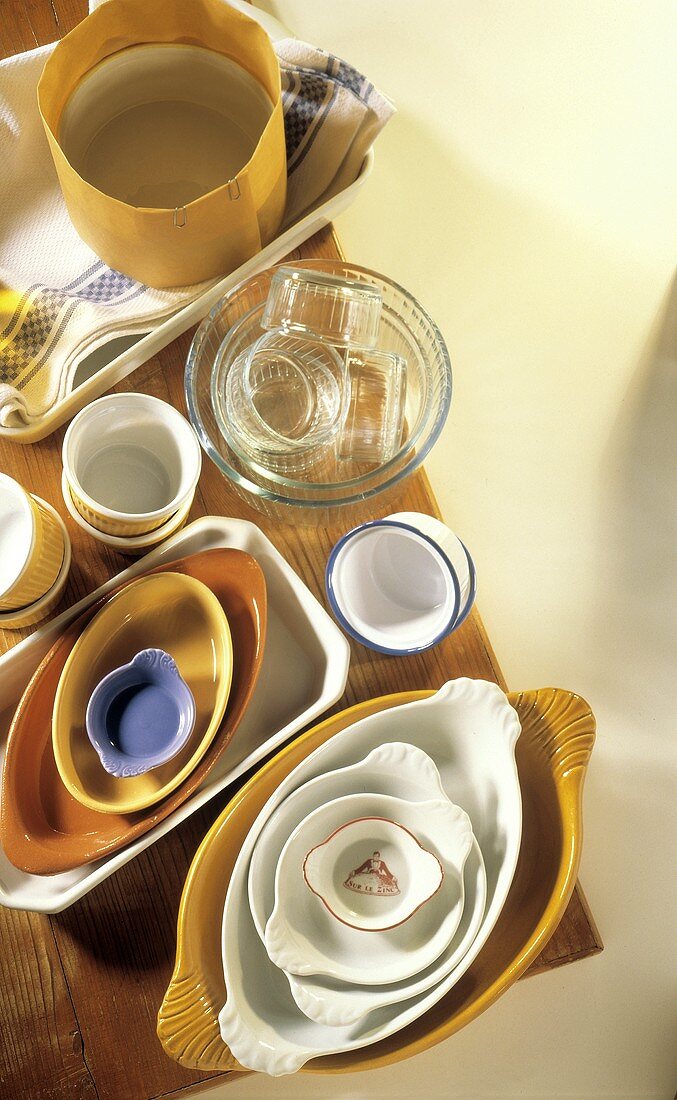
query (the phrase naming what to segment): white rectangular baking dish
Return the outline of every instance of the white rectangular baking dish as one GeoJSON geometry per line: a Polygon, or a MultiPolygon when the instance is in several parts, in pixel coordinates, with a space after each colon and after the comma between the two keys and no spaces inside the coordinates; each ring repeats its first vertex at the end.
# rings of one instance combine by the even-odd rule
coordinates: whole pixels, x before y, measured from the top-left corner
{"type": "Polygon", "coordinates": [[[30,875],[13,867],[0,847],[0,903],[8,907],[47,913],[61,912],[190,815],[203,804],[328,709],[343,693],[347,679],[350,651],[345,637],[296,573],[256,525],[244,520],[209,516],[196,521],[34,633],[0,658],[0,760],[4,754],[4,747],[13,712],[30,676],[64,627],[108,590],[160,563],[216,547],[235,547],[252,554],[264,571],[268,594],[268,625],[263,665],[254,695],[230,748],[200,789],[161,823],[121,852],[71,871],[49,876],[30,875]]]}

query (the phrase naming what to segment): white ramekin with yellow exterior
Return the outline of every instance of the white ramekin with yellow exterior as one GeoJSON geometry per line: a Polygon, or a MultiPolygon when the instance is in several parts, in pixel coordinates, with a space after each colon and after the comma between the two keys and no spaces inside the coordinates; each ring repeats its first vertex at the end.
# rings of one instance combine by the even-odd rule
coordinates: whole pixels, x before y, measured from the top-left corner
{"type": "Polygon", "coordinates": [[[145,393],[108,394],[82,409],[70,424],[63,441],[63,470],[73,504],[79,514],[95,529],[109,535],[125,538],[141,536],[160,528],[193,497],[201,469],[201,451],[196,435],[187,420],[169,404],[145,393]]]}
{"type": "MultiPolygon", "coordinates": [[[[52,506],[38,497],[31,497],[31,499],[50,528],[58,532],[61,546],[61,555],[60,566],[53,582],[38,598],[28,604],[12,610],[0,610],[0,629],[17,629],[32,626],[48,617],[60,601],[68,578],[71,562],[71,543],[64,522],[52,506]]],[[[5,475],[0,475],[4,479],[5,475]]],[[[2,540],[0,535],[0,545],[2,540]]]]}
{"type": "Polygon", "coordinates": [[[41,501],[33,497],[8,475],[0,474],[0,612],[11,612],[28,606],[41,598],[53,585],[60,571],[64,555],[64,540],[62,530],[54,516],[41,501]]]}
{"type": "Polygon", "coordinates": [[[110,535],[100,531],[89,523],[76,509],[65,473],[63,471],[61,485],[64,502],[69,515],[78,526],[94,539],[125,555],[134,557],[143,555],[180,530],[186,523],[194,499],[192,495],[186,502],[166,523],[150,532],[140,536],[126,537],[110,535]]]}

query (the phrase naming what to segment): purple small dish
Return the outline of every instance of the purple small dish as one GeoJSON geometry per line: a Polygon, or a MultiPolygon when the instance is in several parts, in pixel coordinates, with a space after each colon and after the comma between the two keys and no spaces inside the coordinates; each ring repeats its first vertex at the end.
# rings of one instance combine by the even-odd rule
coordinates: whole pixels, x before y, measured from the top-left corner
{"type": "Polygon", "coordinates": [[[186,743],[192,731],[195,720],[195,703],[190,689],[182,677],[172,657],[162,649],[147,649],[141,651],[128,663],[112,671],[101,680],[91,695],[86,712],[87,734],[106,771],[118,778],[136,777],[172,759],[186,743]]]}

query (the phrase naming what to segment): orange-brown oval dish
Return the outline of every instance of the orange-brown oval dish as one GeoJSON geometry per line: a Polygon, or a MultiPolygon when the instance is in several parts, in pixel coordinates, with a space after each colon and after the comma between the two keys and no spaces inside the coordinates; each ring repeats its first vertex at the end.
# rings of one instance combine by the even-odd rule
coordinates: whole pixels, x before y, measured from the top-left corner
{"type": "Polygon", "coordinates": [[[21,699],[10,728],[2,776],[2,804],[0,810],[0,840],[11,863],[30,874],[53,874],[72,869],[117,851],[152,828],[184,802],[198,788],[224,754],[246,710],[260,672],[264,649],[267,615],[266,582],[257,561],[238,549],[213,549],[159,567],[151,573],[180,573],[204,583],[216,596],[230,624],[233,650],[232,684],[225,714],[215,737],[201,760],[187,778],[163,801],[138,812],[126,814],[102,813],[80,804],[65,787],[57,770],[52,747],[52,713],[60,675],[80,635],[113,594],[97,602],[65,630],[33,675],[21,699]]]}
{"type": "Polygon", "coordinates": [[[216,735],[227,705],[232,669],[232,642],[227,619],[221,604],[208,586],[184,573],[169,572],[137,578],[108,601],[78,638],[64,667],[57,689],[53,711],[52,742],[56,764],[62,781],[76,800],[94,810],[106,813],[130,814],[162,801],[190,775],[216,735]],[[142,649],[155,648],[169,652],[189,686],[195,702],[196,718],[192,732],[179,754],[157,768],[121,779],[105,770],[85,730],[85,714],[90,697],[102,677],[131,660],[142,649]]]}

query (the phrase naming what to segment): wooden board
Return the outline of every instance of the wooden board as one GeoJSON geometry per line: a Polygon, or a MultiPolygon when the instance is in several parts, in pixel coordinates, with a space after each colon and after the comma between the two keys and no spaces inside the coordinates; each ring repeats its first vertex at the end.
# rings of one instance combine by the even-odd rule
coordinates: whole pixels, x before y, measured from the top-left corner
{"type": "MultiPolygon", "coordinates": [[[[211,1077],[182,1069],[164,1054],[155,1035],[156,1014],[173,967],[176,917],[183,881],[198,843],[229,798],[222,794],[64,913],[51,917],[0,909],[0,1097],[15,1100],[43,1100],[62,1096],[103,1100],[157,1100],[180,1089],[193,1096],[193,1087],[211,1077]]],[[[431,652],[407,658],[387,658],[353,644],[351,669],[346,694],[335,709],[386,692],[440,686],[447,678],[465,674],[505,683],[476,610],[461,629],[431,652]]],[[[64,515],[73,544],[74,562],[63,605],[73,603],[126,566],[127,560],[90,539],[65,513],[60,491],[62,428],[48,439],[25,448],[0,442],[0,468],[52,503],[64,515]]],[[[277,525],[245,507],[212,464],[206,460],[190,519],[206,514],[245,516],[257,522],[324,603],[322,577],[327,556],[341,529],[318,528],[300,533],[292,526],[277,525]]],[[[0,50],[5,57],[62,36],[86,14],[85,0],[0,0],[0,50]]],[[[529,975],[597,953],[603,946],[579,885],[562,920],[529,975]]],[[[187,333],[147,363],[116,389],[136,389],[170,401],[184,412],[183,369],[192,333],[187,333]]],[[[412,477],[397,508],[439,514],[424,472],[412,477]]],[[[341,254],[331,226],[306,243],[296,255],[334,257],[341,254]]],[[[30,631],[0,633],[0,652],[6,651],[30,631]]]]}

